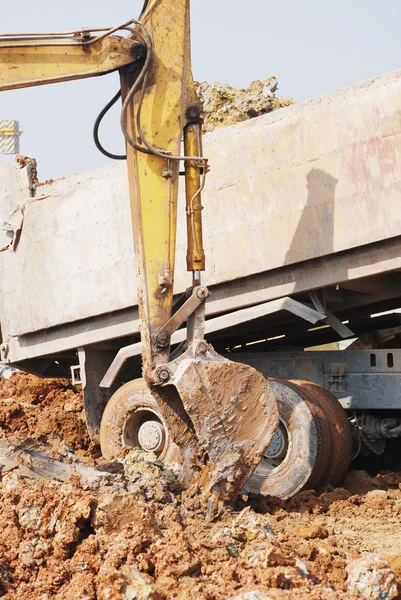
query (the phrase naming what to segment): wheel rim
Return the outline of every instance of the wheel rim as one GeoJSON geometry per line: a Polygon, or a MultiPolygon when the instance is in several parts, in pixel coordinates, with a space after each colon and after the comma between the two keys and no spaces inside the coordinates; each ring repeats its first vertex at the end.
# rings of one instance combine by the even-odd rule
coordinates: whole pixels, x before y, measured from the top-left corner
{"type": "Polygon", "coordinates": [[[159,414],[147,407],[139,407],[129,415],[122,432],[122,441],[124,446],[137,447],[147,452],[152,452],[162,459],[167,451],[169,441],[167,427],[159,414]]]}
{"type": "Polygon", "coordinates": [[[252,478],[256,478],[260,480],[264,480],[278,467],[279,467],[286,458],[288,451],[290,441],[289,434],[284,422],[281,420],[279,426],[269,446],[267,447],[261,460],[254,472],[252,478]]]}

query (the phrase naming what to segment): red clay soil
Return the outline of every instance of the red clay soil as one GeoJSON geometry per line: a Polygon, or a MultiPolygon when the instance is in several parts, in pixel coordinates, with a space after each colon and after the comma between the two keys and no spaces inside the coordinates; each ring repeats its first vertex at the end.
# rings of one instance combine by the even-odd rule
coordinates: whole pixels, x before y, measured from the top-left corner
{"type": "Polygon", "coordinates": [[[82,394],[68,379],[44,379],[21,372],[16,372],[8,379],[0,378],[0,438],[23,440],[25,438],[57,444],[63,441],[71,451],[79,457],[91,459],[99,454],[91,443],[86,427],[83,411],[82,394]]]}
{"type": "Polygon", "coordinates": [[[401,474],[393,473],[372,478],[364,472],[352,472],[343,487],[318,494],[312,491],[302,492],[287,502],[271,498],[241,498],[234,509],[226,511],[213,522],[206,521],[197,490],[182,491],[174,475],[150,455],[133,450],[116,463],[105,465],[85,433],[81,394],[66,380],[44,380],[17,372],[8,380],[0,380],[1,442],[20,443],[26,437],[47,448],[48,454],[59,459],[63,436],[70,452],[64,452],[66,462],[83,461],[97,465],[98,470],[89,469],[94,476],[83,481],[76,474],[67,481],[27,478],[16,468],[0,473],[0,595],[6,599],[43,600],[112,600],[129,599],[170,600],[232,600],[376,598],[387,599],[398,597],[397,580],[401,583],[401,474]]]}

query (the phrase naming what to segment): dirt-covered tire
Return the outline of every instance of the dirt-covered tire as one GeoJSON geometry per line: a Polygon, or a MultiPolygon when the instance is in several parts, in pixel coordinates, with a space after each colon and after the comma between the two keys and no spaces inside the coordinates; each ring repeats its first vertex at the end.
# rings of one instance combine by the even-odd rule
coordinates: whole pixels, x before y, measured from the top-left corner
{"type": "Polygon", "coordinates": [[[315,383],[307,381],[294,380],[294,383],[313,395],[325,413],[329,427],[331,442],[331,450],[328,467],[321,483],[336,486],[342,482],[348,471],[353,452],[351,427],[345,411],[339,402],[329,391],[315,383]]]}
{"type": "Polygon", "coordinates": [[[275,463],[273,459],[267,457],[270,447],[266,449],[266,453],[250,479],[244,488],[245,493],[253,492],[258,494],[274,496],[283,499],[289,498],[299,491],[305,488],[312,488],[317,485],[326,472],[330,454],[330,438],[328,426],[324,412],[312,396],[295,384],[283,380],[269,379],[271,385],[278,401],[281,426],[287,434],[287,445],[284,456],[275,463]]]}
{"type": "Polygon", "coordinates": [[[325,412],[320,403],[312,393],[308,390],[303,388],[292,381],[284,380],[280,381],[291,387],[301,395],[312,413],[317,427],[319,444],[318,447],[318,454],[310,477],[307,483],[304,487],[308,489],[312,489],[318,486],[324,478],[328,468],[331,454],[331,442],[330,427],[325,412]]]}
{"type": "Polygon", "coordinates": [[[156,425],[156,434],[163,432],[163,443],[162,448],[155,452],[160,460],[169,464],[182,463],[181,451],[178,446],[172,441],[167,425],[157,402],[152,396],[143,378],[126,383],[114,393],[107,404],[100,424],[100,443],[102,454],[106,459],[111,460],[115,458],[124,446],[141,447],[138,438],[138,431],[145,421],[153,421],[156,425]]]}

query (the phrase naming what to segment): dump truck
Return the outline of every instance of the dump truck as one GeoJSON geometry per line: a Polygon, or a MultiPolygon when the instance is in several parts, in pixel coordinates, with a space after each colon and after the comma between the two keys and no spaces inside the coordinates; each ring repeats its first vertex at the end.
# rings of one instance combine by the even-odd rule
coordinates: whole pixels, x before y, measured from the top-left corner
{"type": "Polygon", "coordinates": [[[106,31],[86,30],[53,34],[10,34],[0,37],[0,91],[121,71],[121,90],[113,99],[123,98],[121,122],[127,149],[126,162],[43,185],[37,183],[35,160],[23,159],[0,170],[0,206],[3,238],[0,257],[1,362],[46,377],[72,377],[74,383],[82,385],[87,426],[106,458],[114,459],[126,444],[152,452],[178,470],[184,484],[198,480],[205,491],[209,517],[222,501],[233,500],[241,490],[286,498],[306,487],[339,483],[346,474],[354,449],[358,452],[384,453],[387,440],[401,435],[399,412],[400,357],[397,345],[400,299],[397,271],[401,268],[401,221],[398,206],[401,72],[394,73],[209,134],[202,139],[202,117],[190,70],[189,37],[189,1],[149,0],[140,18],[106,31]],[[304,351],[343,339],[355,341],[344,351],[304,351]],[[185,178],[186,188],[178,195],[179,177],[185,178]],[[113,35],[128,29],[128,37],[113,35]]]}

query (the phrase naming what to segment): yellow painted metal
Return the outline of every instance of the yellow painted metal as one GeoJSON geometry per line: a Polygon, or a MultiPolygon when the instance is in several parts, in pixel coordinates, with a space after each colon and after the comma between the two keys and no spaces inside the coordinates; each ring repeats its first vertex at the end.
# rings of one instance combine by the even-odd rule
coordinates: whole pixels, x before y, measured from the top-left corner
{"type": "MultiPolygon", "coordinates": [[[[198,163],[193,161],[186,161],[185,168],[186,194],[187,228],[187,271],[205,271],[205,255],[203,246],[202,225],[202,212],[201,193],[203,186],[203,181],[206,174],[205,172],[201,178],[200,168],[198,163]]],[[[201,135],[202,137],[201,125],[197,123],[187,125],[184,131],[184,145],[185,155],[190,156],[200,156],[202,151],[201,144],[201,135]]]]}
{"type": "Polygon", "coordinates": [[[44,38],[37,39],[31,38],[29,46],[21,47],[21,42],[17,40],[0,41],[0,91],[9,90],[96,76],[117,70],[135,61],[131,50],[137,43],[130,39],[114,36],[107,36],[88,46],[54,43],[54,45],[43,45],[44,38]]]}
{"type": "MultiPolygon", "coordinates": [[[[169,362],[169,348],[161,350],[156,345],[153,334],[165,324],[172,314],[173,288],[174,273],[179,162],[140,153],[127,143],[127,155],[134,237],[138,275],[138,304],[142,324],[141,330],[145,376],[158,364],[169,362]]],[[[170,2],[156,0],[150,2],[141,17],[141,21],[149,31],[153,42],[153,59],[148,73],[141,112],[142,131],[147,140],[158,149],[168,150],[174,155],[179,155],[183,130],[187,122],[186,115],[189,107],[198,107],[199,103],[195,93],[190,64],[190,43],[189,0],[176,0],[170,2]]],[[[140,142],[135,126],[136,108],[139,98],[139,92],[127,119],[127,129],[135,141],[140,142]]],[[[123,69],[121,73],[123,97],[130,83],[128,71],[123,69]]]]}
{"type": "Polygon", "coordinates": [[[11,129],[0,129],[0,135],[11,136],[21,136],[22,134],[22,132],[13,130],[11,129]]]}
{"type": "MultiPolygon", "coordinates": [[[[180,161],[142,153],[127,144],[127,156],[135,247],[138,264],[138,303],[141,316],[144,366],[151,370],[156,364],[168,362],[170,348],[158,349],[152,335],[167,322],[172,313],[178,186],[180,161]]],[[[191,69],[190,50],[190,0],[149,0],[140,20],[150,33],[153,47],[153,58],[144,82],[144,94],[139,90],[127,115],[127,130],[133,139],[141,143],[136,128],[137,106],[141,98],[141,123],[143,135],[154,148],[168,151],[174,156],[180,155],[183,133],[186,125],[185,148],[192,155],[199,156],[201,149],[201,131],[198,124],[191,124],[199,117],[200,105],[195,92],[191,69]]],[[[122,94],[124,98],[133,82],[134,75],[129,65],[134,61],[133,48],[138,42],[131,39],[108,35],[90,41],[81,32],[82,36],[58,39],[59,34],[18,36],[0,36],[0,91],[89,77],[120,69],[122,94]]],[[[202,243],[200,193],[200,170],[206,167],[191,160],[186,166],[188,208],[193,211],[188,217],[189,269],[197,271],[204,270],[205,261],[202,243]]],[[[141,27],[137,28],[141,39],[141,27]]]]}

